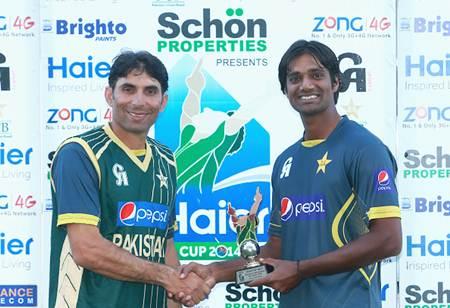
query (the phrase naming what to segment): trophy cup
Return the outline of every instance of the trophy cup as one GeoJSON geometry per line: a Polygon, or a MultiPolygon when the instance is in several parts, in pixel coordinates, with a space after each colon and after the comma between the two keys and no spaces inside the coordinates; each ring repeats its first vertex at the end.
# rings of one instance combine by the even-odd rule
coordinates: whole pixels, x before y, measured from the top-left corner
{"type": "Polygon", "coordinates": [[[260,247],[256,238],[256,229],[258,222],[256,215],[259,206],[262,200],[262,196],[257,186],[253,204],[248,215],[237,217],[235,209],[228,202],[228,213],[231,217],[234,226],[235,226],[237,234],[237,243],[239,247],[241,257],[247,261],[246,267],[236,272],[236,283],[239,284],[246,283],[266,276],[269,272],[268,267],[265,265],[259,263],[256,259],[260,252],[260,247]]]}

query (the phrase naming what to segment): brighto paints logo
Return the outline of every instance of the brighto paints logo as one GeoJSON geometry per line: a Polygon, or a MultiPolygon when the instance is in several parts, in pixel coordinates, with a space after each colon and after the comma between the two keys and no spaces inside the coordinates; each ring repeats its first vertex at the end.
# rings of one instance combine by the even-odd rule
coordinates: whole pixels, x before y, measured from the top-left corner
{"type": "Polygon", "coordinates": [[[140,202],[120,202],[118,203],[117,226],[138,227],[151,227],[158,228],[162,230],[166,229],[168,222],[168,209],[166,205],[148,202],[138,201],[140,202]]]}
{"type": "MultiPolygon", "coordinates": [[[[443,36],[450,36],[450,19],[444,19],[440,16],[436,16],[435,18],[431,18],[417,17],[414,18],[414,33],[435,33],[439,34],[443,36]]],[[[407,20],[403,21],[407,23],[407,20]]]]}
{"type": "MultiPolygon", "coordinates": [[[[177,196],[177,213],[178,231],[175,235],[178,250],[184,252],[191,247],[195,255],[187,254],[186,258],[212,258],[225,257],[223,244],[229,247],[236,244],[236,233],[230,217],[227,213],[227,203],[236,209],[237,216],[246,215],[254,201],[255,191],[258,186],[263,198],[257,214],[259,223],[256,231],[259,241],[266,241],[267,237],[264,232],[268,229],[270,212],[270,141],[268,132],[252,117],[252,112],[240,113],[241,104],[225,90],[202,66],[202,61],[197,62],[191,57],[186,55],[179,60],[170,73],[172,82],[171,101],[155,125],[155,137],[174,151],[177,164],[178,191],[177,196]],[[175,128],[173,123],[179,123],[175,128]]],[[[234,249],[228,256],[234,256],[234,249]]]]}
{"type": "Polygon", "coordinates": [[[445,216],[450,216],[450,198],[444,198],[439,195],[435,198],[416,197],[412,199],[406,197],[402,198],[402,210],[413,210],[417,213],[436,213],[445,216]]]}
{"type": "Polygon", "coordinates": [[[203,8],[201,16],[196,19],[185,16],[181,16],[173,12],[166,12],[161,14],[158,19],[159,27],[157,31],[160,38],[157,42],[157,48],[158,52],[166,51],[175,53],[180,52],[261,52],[267,51],[267,24],[265,19],[261,18],[250,18],[246,19],[246,12],[241,8],[228,8],[225,12],[225,16],[217,12],[213,12],[208,8],[203,8]]]}
{"type": "Polygon", "coordinates": [[[450,154],[444,152],[443,146],[437,146],[432,153],[428,153],[424,150],[410,149],[405,151],[403,164],[405,168],[403,171],[403,177],[407,179],[446,179],[450,178],[450,154]]]}
{"type": "MultiPolygon", "coordinates": [[[[112,21],[107,21],[96,19],[93,21],[86,21],[81,18],[79,18],[74,22],[62,19],[56,20],[55,29],[57,35],[64,35],[79,36],[83,37],[87,39],[93,39],[96,41],[116,41],[118,35],[124,35],[127,31],[127,26],[123,23],[119,23],[112,21]]],[[[44,32],[52,32],[52,27],[45,26],[43,29],[44,32]]]]}

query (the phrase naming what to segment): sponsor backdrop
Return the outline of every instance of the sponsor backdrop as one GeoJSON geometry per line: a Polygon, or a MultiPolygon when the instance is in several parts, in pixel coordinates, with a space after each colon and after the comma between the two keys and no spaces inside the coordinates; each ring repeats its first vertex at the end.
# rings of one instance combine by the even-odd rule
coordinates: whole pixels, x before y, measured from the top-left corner
{"type": "Polygon", "coordinates": [[[398,130],[398,163],[399,167],[398,182],[402,192],[401,199],[404,239],[403,253],[400,259],[400,291],[401,305],[406,308],[421,307],[450,307],[450,192],[448,188],[450,181],[450,143],[448,139],[450,131],[450,54],[449,50],[450,22],[449,5],[448,1],[434,1],[427,3],[420,1],[400,1],[398,9],[398,130]]]}
{"type": "MultiPolygon", "coordinates": [[[[177,156],[179,177],[176,244],[182,262],[196,261],[204,263],[237,257],[236,234],[225,208],[229,201],[241,216],[250,208],[257,186],[263,194],[257,236],[262,243],[267,240],[270,206],[270,173],[275,157],[286,147],[300,138],[302,133],[301,121],[279,89],[277,71],[279,59],[290,44],[300,38],[320,40],[333,48],[338,55],[343,76],[343,85],[338,104],[339,111],[365,126],[382,138],[396,155],[399,167],[398,180],[403,215],[404,248],[399,260],[392,258],[382,261],[382,289],[383,307],[450,307],[450,237],[449,233],[450,195],[447,188],[450,176],[450,145],[446,138],[450,131],[450,55],[446,48],[450,34],[450,8],[447,0],[419,1],[316,1],[308,4],[295,0],[268,1],[240,0],[226,1],[150,0],[23,0],[9,3],[0,9],[0,305],[46,307],[51,204],[49,182],[49,167],[56,147],[65,138],[105,123],[112,117],[103,97],[111,61],[122,49],[147,50],[157,55],[169,69],[169,104],[150,134],[171,147],[177,156]],[[188,149],[181,135],[189,123],[199,132],[189,142],[194,145],[188,149]],[[208,146],[197,142],[203,137],[211,140],[208,146]]],[[[225,283],[217,286],[209,298],[197,307],[277,307],[278,293],[266,287],[252,288],[225,283]]]]}

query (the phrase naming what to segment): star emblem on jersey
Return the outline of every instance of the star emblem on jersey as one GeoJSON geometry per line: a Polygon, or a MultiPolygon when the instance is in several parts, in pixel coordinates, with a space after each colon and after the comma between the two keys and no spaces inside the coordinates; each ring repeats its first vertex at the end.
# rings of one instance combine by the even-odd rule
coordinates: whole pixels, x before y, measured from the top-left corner
{"type": "Polygon", "coordinates": [[[329,160],[328,157],[328,150],[320,160],[317,160],[318,166],[316,173],[317,175],[321,170],[325,175],[326,170],[326,166],[333,161],[331,160],[329,160]]]}
{"type": "Polygon", "coordinates": [[[165,188],[168,188],[168,177],[163,175],[161,170],[159,170],[159,174],[156,175],[160,181],[160,187],[161,189],[164,185],[165,188]]]}

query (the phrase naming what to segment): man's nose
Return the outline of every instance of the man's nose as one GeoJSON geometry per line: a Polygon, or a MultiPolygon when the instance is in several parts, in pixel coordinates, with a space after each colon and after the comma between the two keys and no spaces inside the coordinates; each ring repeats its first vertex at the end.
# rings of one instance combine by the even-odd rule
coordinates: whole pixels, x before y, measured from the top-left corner
{"type": "Polygon", "coordinates": [[[309,79],[311,78],[305,77],[302,81],[301,86],[301,90],[308,90],[313,89],[313,80],[309,79]]]}
{"type": "Polygon", "coordinates": [[[145,94],[141,91],[137,91],[133,97],[132,103],[138,105],[139,105],[143,104],[145,100],[144,95],[145,94]]]}

